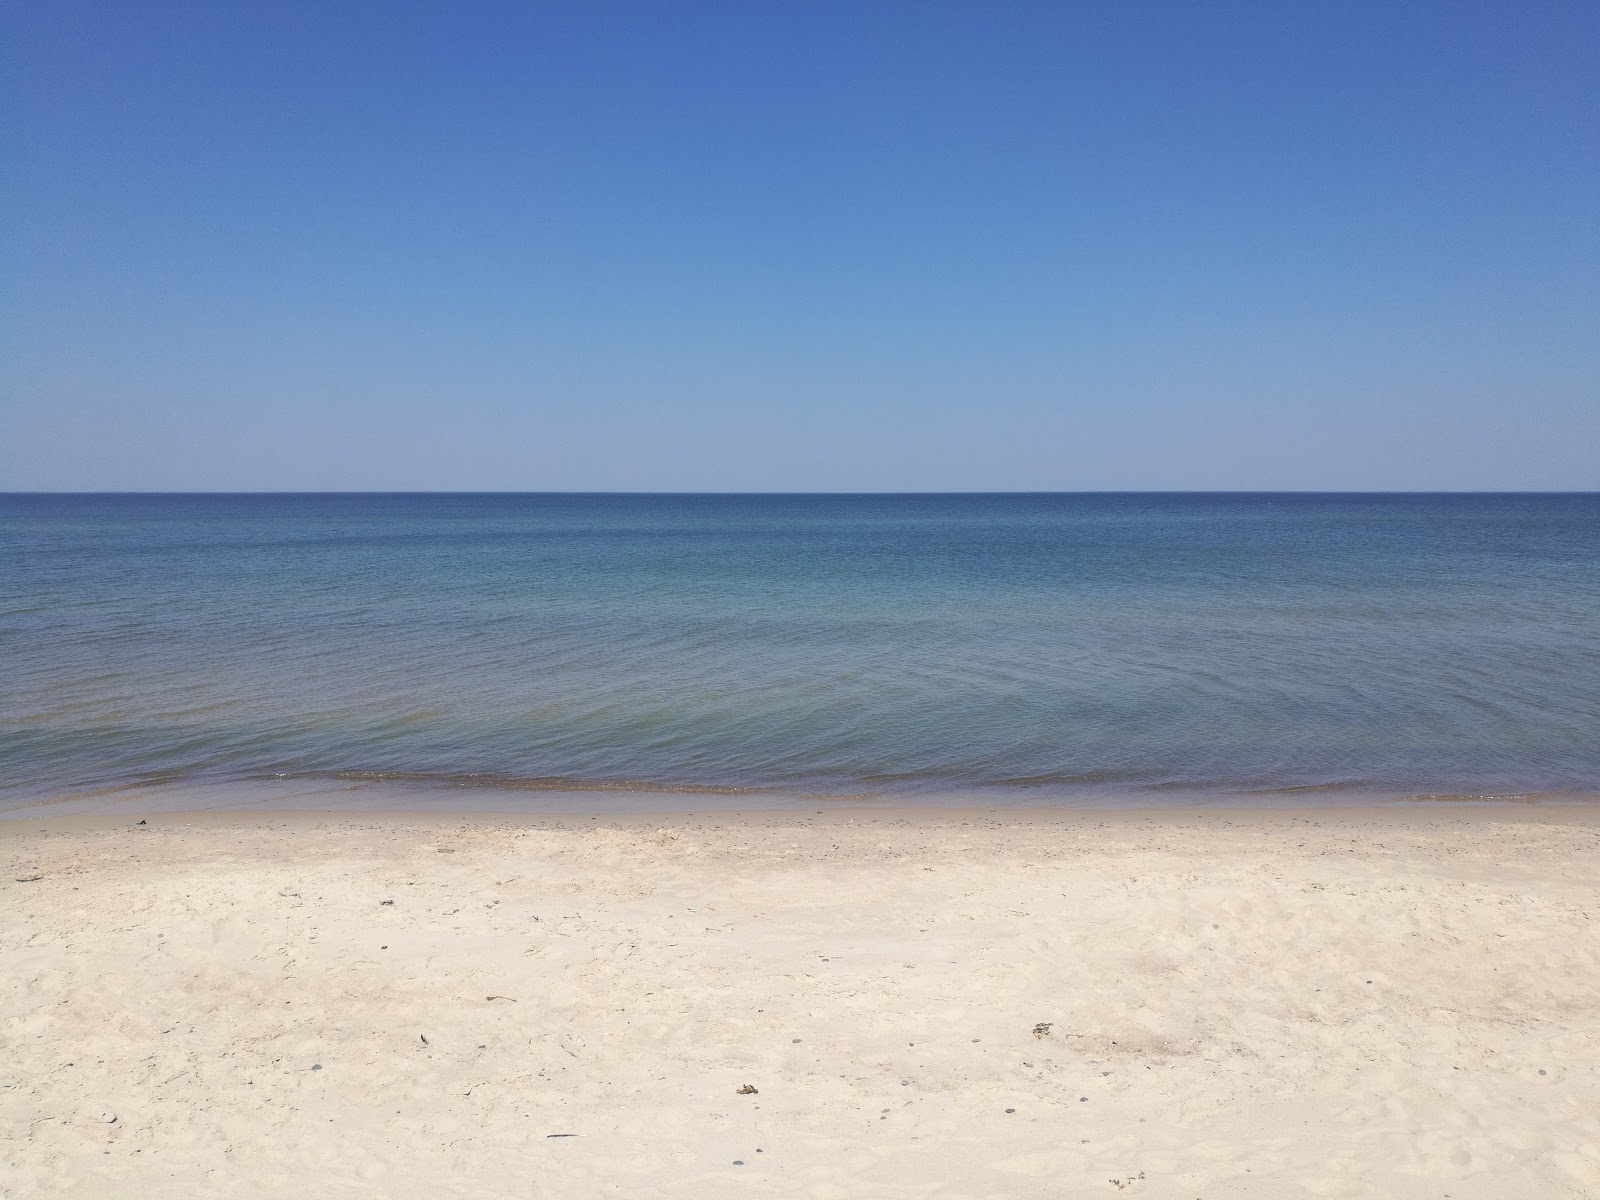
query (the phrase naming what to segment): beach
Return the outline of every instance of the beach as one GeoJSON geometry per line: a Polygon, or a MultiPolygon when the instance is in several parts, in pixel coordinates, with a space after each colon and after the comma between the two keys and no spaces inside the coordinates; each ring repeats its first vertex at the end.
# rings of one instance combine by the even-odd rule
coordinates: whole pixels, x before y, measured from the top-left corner
{"type": "Polygon", "coordinates": [[[1585,1197],[1600,1192],[1600,807],[1444,805],[1245,811],[850,811],[593,817],[125,812],[0,822],[0,1196],[923,1197],[1585,1197]]]}
{"type": "Polygon", "coordinates": [[[463,5],[10,5],[0,10],[9,127],[0,442],[0,1200],[1600,1200],[1600,137],[1600,5],[514,4],[463,5]]]}

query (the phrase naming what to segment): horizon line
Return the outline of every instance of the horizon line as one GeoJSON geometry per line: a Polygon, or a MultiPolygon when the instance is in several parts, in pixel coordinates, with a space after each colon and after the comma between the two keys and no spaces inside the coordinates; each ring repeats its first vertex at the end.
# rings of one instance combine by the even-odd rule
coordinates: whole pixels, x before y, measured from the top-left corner
{"type": "Polygon", "coordinates": [[[1024,489],[760,491],[752,490],[701,490],[525,489],[191,489],[169,490],[145,489],[96,489],[0,490],[0,497],[93,496],[611,496],[722,496],[739,497],[986,496],[1109,496],[1113,495],[1312,496],[1342,495],[1357,496],[1411,495],[1416,496],[1579,496],[1600,495],[1600,489],[1253,489],[1249,488],[1171,489],[1126,488],[1122,489],[1024,489]]]}

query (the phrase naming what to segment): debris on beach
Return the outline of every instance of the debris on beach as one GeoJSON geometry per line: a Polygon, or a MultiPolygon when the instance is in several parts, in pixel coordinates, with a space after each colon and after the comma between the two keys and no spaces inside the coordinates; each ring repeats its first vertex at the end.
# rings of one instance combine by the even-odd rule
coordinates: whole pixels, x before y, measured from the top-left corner
{"type": "Polygon", "coordinates": [[[486,996],[486,1001],[503,1000],[515,1003],[518,1002],[516,998],[504,995],[496,994],[491,994],[486,996]]]}
{"type": "Polygon", "coordinates": [[[39,881],[44,878],[43,874],[34,874],[29,876],[16,877],[16,882],[30,882],[39,881]]]}
{"type": "Polygon", "coordinates": [[[1032,1032],[1036,1038],[1049,1035],[1053,1024],[1049,1022],[1041,1022],[1034,1025],[1032,1032]]]}
{"type": "Polygon", "coordinates": [[[380,901],[380,905],[385,906],[393,906],[395,902],[393,899],[385,899],[380,901]]]}
{"type": "Polygon", "coordinates": [[[758,1090],[754,1085],[746,1084],[737,1089],[737,1094],[742,1095],[749,1095],[758,1094],[758,1090]]]}

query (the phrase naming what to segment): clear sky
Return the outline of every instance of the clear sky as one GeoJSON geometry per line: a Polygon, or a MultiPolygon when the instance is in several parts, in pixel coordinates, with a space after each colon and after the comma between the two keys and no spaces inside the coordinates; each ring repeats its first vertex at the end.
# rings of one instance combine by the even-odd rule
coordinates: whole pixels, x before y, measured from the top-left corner
{"type": "Polygon", "coordinates": [[[0,489],[944,490],[1600,488],[1600,4],[1540,2],[1117,3],[893,2],[454,3],[76,3],[5,5],[0,268],[0,489]]]}

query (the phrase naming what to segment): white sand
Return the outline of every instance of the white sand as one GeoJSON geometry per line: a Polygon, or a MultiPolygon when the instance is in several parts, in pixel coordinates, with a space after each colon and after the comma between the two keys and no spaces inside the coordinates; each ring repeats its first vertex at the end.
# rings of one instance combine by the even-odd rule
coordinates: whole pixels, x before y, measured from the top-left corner
{"type": "Polygon", "coordinates": [[[937,1197],[1600,1197],[1600,808],[1291,814],[798,816],[528,822],[407,817],[157,817],[0,822],[0,1193],[6,1196],[937,1197]]]}

